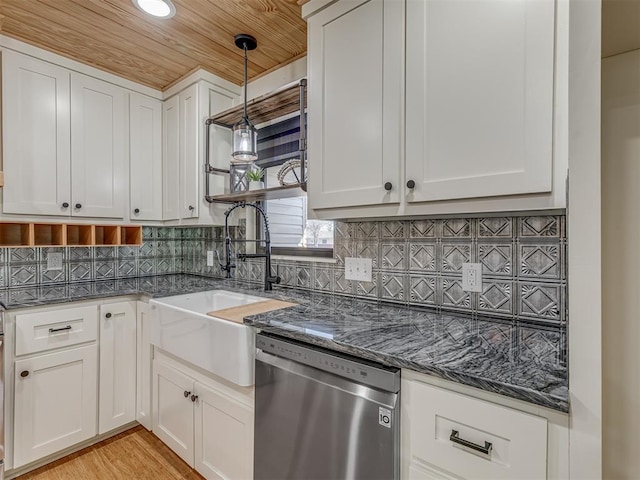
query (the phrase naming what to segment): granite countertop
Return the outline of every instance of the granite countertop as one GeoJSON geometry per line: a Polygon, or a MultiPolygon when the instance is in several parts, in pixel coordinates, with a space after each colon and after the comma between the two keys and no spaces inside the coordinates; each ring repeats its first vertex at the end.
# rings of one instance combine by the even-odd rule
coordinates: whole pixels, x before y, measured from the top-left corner
{"type": "Polygon", "coordinates": [[[561,326],[544,326],[423,309],[318,293],[278,288],[272,292],[263,292],[261,286],[234,280],[225,280],[189,275],[162,275],[149,277],[0,290],[0,298],[9,309],[126,295],[141,295],[159,297],[221,288],[294,302],[300,305],[245,318],[245,323],[265,331],[390,365],[425,373],[564,412],[568,412],[568,378],[566,360],[566,329],[561,326]]]}

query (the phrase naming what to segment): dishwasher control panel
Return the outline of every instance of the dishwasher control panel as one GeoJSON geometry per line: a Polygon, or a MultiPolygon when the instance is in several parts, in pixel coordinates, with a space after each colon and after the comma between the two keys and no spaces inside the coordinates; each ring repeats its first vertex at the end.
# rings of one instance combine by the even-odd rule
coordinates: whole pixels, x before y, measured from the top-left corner
{"type": "Polygon", "coordinates": [[[329,352],[319,347],[310,346],[286,339],[282,339],[278,337],[262,334],[256,335],[256,347],[264,352],[284,358],[344,377],[357,382],[395,393],[400,390],[400,369],[373,364],[365,360],[352,359],[334,352],[329,352]]]}

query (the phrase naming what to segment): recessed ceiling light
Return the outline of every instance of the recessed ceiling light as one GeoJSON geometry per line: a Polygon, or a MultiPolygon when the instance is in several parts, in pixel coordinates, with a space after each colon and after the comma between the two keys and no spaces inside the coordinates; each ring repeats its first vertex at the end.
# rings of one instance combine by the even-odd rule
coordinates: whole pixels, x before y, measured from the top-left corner
{"type": "Polygon", "coordinates": [[[174,16],[176,11],[175,7],[170,0],[132,0],[133,4],[142,11],[155,17],[164,18],[169,18],[174,16]]]}

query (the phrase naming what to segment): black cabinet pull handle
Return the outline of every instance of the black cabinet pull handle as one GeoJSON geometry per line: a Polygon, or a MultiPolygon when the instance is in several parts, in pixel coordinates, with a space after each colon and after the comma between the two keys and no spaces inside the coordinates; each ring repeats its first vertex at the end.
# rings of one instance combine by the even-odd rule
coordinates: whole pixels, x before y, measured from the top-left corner
{"type": "Polygon", "coordinates": [[[195,207],[191,205],[190,206],[189,204],[188,209],[191,211],[195,210],[195,207]]]}
{"type": "Polygon", "coordinates": [[[479,452],[488,455],[491,453],[492,447],[492,443],[485,441],[484,447],[480,445],[474,443],[467,440],[461,439],[457,430],[452,429],[450,437],[450,441],[479,452]]]}
{"type": "Polygon", "coordinates": [[[141,213],[140,212],[140,210],[141,209],[138,208],[134,209],[134,213],[137,214],[141,213]]]}
{"type": "Polygon", "coordinates": [[[187,398],[188,398],[191,393],[190,391],[184,391],[184,397],[187,398]]]}
{"type": "Polygon", "coordinates": [[[112,317],[112,314],[109,312],[105,314],[105,317],[108,319],[112,317]]]}
{"type": "Polygon", "coordinates": [[[392,186],[393,187],[391,182],[386,182],[384,185],[385,190],[388,191],[392,190],[392,186]]]}
{"type": "Polygon", "coordinates": [[[27,370],[23,371],[20,374],[21,377],[24,378],[28,377],[30,374],[31,373],[27,370]]]}
{"type": "Polygon", "coordinates": [[[75,203],[75,207],[76,209],[80,209],[82,208],[82,204],[78,203],[76,205],[75,203]]]}
{"type": "Polygon", "coordinates": [[[63,204],[62,202],[62,207],[66,209],[67,208],[69,207],[69,203],[68,202],[64,202],[63,204]]]}
{"type": "Polygon", "coordinates": [[[57,328],[50,328],[49,331],[51,333],[59,332],[64,331],[68,331],[72,329],[72,326],[70,325],[66,325],[68,326],[57,328]]]}
{"type": "Polygon", "coordinates": [[[191,401],[194,402],[198,399],[198,396],[196,395],[191,395],[191,401]]]}
{"type": "Polygon", "coordinates": [[[408,180],[406,186],[407,184],[407,188],[411,189],[415,188],[415,181],[413,180],[408,180]]]}

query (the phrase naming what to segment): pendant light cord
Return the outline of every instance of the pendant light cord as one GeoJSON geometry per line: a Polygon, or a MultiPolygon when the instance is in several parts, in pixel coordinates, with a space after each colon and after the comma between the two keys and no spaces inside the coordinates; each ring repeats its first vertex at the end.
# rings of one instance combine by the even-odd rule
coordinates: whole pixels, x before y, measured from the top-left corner
{"type": "Polygon", "coordinates": [[[247,42],[243,43],[244,57],[244,101],[243,118],[247,124],[248,123],[247,108],[247,72],[248,66],[247,47],[246,43],[247,42]]]}

